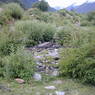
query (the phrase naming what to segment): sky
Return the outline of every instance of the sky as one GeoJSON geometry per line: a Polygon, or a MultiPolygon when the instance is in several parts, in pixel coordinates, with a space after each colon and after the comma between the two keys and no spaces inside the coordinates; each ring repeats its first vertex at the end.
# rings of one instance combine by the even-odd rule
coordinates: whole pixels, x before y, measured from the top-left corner
{"type": "Polygon", "coordinates": [[[73,4],[78,5],[82,5],[80,4],[87,2],[85,1],[94,2],[95,0],[46,0],[49,4],[51,7],[55,7],[64,8],[69,6],[73,4]]]}

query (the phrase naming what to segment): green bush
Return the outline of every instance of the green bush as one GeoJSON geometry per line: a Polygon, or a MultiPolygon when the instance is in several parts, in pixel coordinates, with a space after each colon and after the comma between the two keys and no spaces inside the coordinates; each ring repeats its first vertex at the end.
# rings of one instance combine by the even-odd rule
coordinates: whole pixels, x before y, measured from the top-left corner
{"type": "Polygon", "coordinates": [[[9,13],[9,10],[2,10],[2,12],[0,12],[0,25],[2,25],[6,24],[12,19],[9,13]]]}
{"type": "Polygon", "coordinates": [[[35,21],[20,21],[16,23],[16,30],[19,31],[20,31],[25,34],[26,38],[26,42],[28,46],[29,45],[31,44],[31,46],[32,46],[39,43],[40,42],[51,41],[53,38],[53,36],[56,30],[55,31],[55,27],[50,24],[47,24],[43,22],[35,21]]]}
{"type": "Polygon", "coordinates": [[[70,44],[72,37],[71,39],[71,35],[70,31],[68,31],[61,29],[63,30],[59,30],[56,35],[55,39],[58,43],[62,45],[66,45],[70,44]]]}
{"type": "Polygon", "coordinates": [[[16,53],[12,53],[10,56],[6,56],[3,60],[4,68],[4,77],[8,79],[18,78],[22,78],[26,80],[32,79],[31,78],[35,70],[35,66],[32,55],[30,52],[22,49],[19,49],[16,53]]]}
{"type": "Polygon", "coordinates": [[[7,11],[12,18],[17,19],[21,19],[21,18],[23,15],[24,10],[23,10],[19,4],[15,3],[8,3],[10,4],[6,4],[5,7],[5,11],[7,11]]]}
{"type": "Polygon", "coordinates": [[[55,41],[60,44],[64,46],[65,46],[69,47],[67,46],[74,47],[79,47],[79,46],[89,42],[91,38],[95,38],[91,36],[94,35],[93,30],[92,31],[89,27],[81,28],[83,27],[78,27],[74,25],[65,25],[64,27],[60,28],[56,34],[55,35],[55,41]],[[89,32],[90,31],[92,32],[89,32]]]}
{"type": "MultiPolygon", "coordinates": [[[[41,10],[34,8],[32,8],[27,11],[26,12],[27,15],[30,15],[30,18],[33,19],[38,19],[36,20],[47,22],[47,23],[51,21],[52,20],[49,13],[40,11],[41,10]]],[[[24,17],[25,19],[25,16],[24,17]]]]}
{"type": "MultiPolygon", "coordinates": [[[[2,31],[0,31],[0,56],[8,55],[12,52],[15,52],[17,49],[18,48],[23,45],[23,39],[22,41],[23,36],[22,33],[14,31],[13,30],[8,28],[9,27],[3,27],[2,31]]],[[[12,28],[14,29],[13,25],[12,28]]]]}
{"type": "Polygon", "coordinates": [[[16,3],[9,3],[7,4],[6,4],[2,7],[4,7],[1,13],[0,14],[0,24],[4,24],[3,25],[13,21],[13,19],[21,19],[23,15],[24,10],[20,7],[21,6],[16,3]]]}
{"type": "Polygon", "coordinates": [[[94,53],[95,49],[95,44],[90,44],[86,45],[83,45],[83,47],[77,48],[68,48],[64,50],[63,49],[62,58],[60,62],[60,74],[63,76],[67,76],[77,79],[81,80],[83,83],[87,83],[95,85],[95,51],[94,53]]]}
{"type": "Polygon", "coordinates": [[[74,26],[68,25],[65,26],[59,29],[57,33],[55,34],[55,38],[56,42],[62,45],[67,46],[76,46],[77,41],[79,40],[77,36],[79,36],[79,32],[78,28],[73,25],[74,26]]]}

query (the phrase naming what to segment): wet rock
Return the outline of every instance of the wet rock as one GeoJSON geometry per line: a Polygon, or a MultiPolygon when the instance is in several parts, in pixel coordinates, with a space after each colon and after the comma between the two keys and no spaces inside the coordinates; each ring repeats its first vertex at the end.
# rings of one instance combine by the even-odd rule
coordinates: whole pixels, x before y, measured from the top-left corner
{"type": "Polygon", "coordinates": [[[42,66],[42,63],[38,61],[38,62],[35,63],[39,66],[42,66]]]}
{"type": "Polygon", "coordinates": [[[47,42],[40,44],[36,47],[39,48],[49,48],[53,45],[52,44],[51,42],[47,42]]]}
{"type": "Polygon", "coordinates": [[[5,86],[1,85],[0,86],[0,90],[5,91],[11,92],[11,89],[5,86]]]}
{"type": "Polygon", "coordinates": [[[58,91],[54,92],[57,94],[55,95],[65,95],[65,92],[58,91]]]}
{"type": "Polygon", "coordinates": [[[36,81],[41,81],[42,79],[42,78],[41,74],[37,73],[35,73],[33,77],[36,81]]]}
{"type": "Polygon", "coordinates": [[[52,72],[52,76],[58,76],[59,74],[60,73],[56,70],[52,72]]]}
{"type": "Polygon", "coordinates": [[[18,78],[16,79],[15,79],[17,83],[22,84],[26,82],[22,79],[18,78]]]}
{"type": "Polygon", "coordinates": [[[54,86],[46,86],[45,89],[51,90],[55,90],[57,88],[54,86]]]}
{"type": "Polygon", "coordinates": [[[60,48],[61,48],[61,46],[57,44],[55,44],[51,47],[53,48],[57,48],[55,49],[60,48]]]}
{"type": "Polygon", "coordinates": [[[37,66],[37,70],[38,72],[42,72],[46,70],[44,69],[47,67],[43,66],[37,66]]]}
{"type": "Polygon", "coordinates": [[[50,51],[48,55],[54,58],[54,59],[58,58],[57,59],[59,58],[58,49],[53,49],[55,50],[50,51]]]}
{"type": "Polygon", "coordinates": [[[35,59],[42,59],[44,57],[42,56],[35,56],[35,59]]]}

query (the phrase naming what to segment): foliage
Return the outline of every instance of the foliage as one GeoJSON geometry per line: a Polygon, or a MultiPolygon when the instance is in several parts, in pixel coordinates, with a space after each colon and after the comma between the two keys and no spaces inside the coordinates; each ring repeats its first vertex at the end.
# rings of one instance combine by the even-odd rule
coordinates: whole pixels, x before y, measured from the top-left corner
{"type": "Polygon", "coordinates": [[[95,11],[91,12],[85,15],[83,15],[83,18],[81,20],[81,25],[84,26],[91,26],[95,25],[95,12],[93,12],[95,11]]]}
{"type": "MultiPolygon", "coordinates": [[[[64,46],[78,47],[79,46],[84,43],[88,41],[87,37],[88,39],[88,32],[85,28],[81,28],[74,25],[73,24],[71,25],[67,24],[69,25],[65,25],[64,27],[60,27],[58,31],[55,35],[55,37],[54,37],[56,42],[64,46]]],[[[89,28],[88,29],[89,31],[89,28]]]]}
{"type": "Polygon", "coordinates": [[[35,70],[34,68],[35,66],[32,56],[30,52],[22,49],[19,49],[16,53],[12,53],[10,56],[6,56],[3,60],[4,68],[4,77],[8,79],[17,78],[22,78],[26,80],[32,79],[31,78],[35,70]]]}
{"type": "Polygon", "coordinates": [[[33,9],[29,9],[26,13],[29,15],[31,15],[31,19],[35,19],[41,21],[47,22],[48,23],[51,19],[49,13],[43,12],[36,8],[31,8],[33,9]]]}
{"type": "Polygon", "coordinates": [[[64,50],[62,54],[62,58],[60,64],[60,72],[63,77],[63,75],[67,76],[81,80],[82,82],[89,83],[95,85],[95,51],[94,53],[95,48],[95,44],[94,44],[90,43],[92,44],[83,45],[82,47],[78,48],[68,48],[64,50]]]}
{"type": "Polygon", "coordinates": [[[33,8],[37,8],[41,10],[42,11],[48,11],[49,6],[47,2],[43,0],[39,1],[33,4],[32,6],[33,8]]]}
{"type": "Polygon", "coordinates": [[[23,15],[23,10],[20,5],[19,5],[16,3],[8,3],[10,4],[6,4],[5,8],[6,12],[8,9],[9,11],[10,16],[14,18],[15,19],[21,19],[21,18],[23,15]]]}
{"type": "Polygon", "coordinates": [[[16,27],[17,31],[20,31],[25,34],[26,38],[25,37],[27,45],[30,45],[31,43],[31,47],[32,46],[39,43],[40,42],[51,41],[53,38],[53,36],[56,30],[55,31],[55,27],[50,24],[47,24],[43,22],[33,21],[20,21],[16,23],[16,27]]]}
{"type": "Polygon", "coordinates": [[[13,19],[21,19],[23,15],[23,11],[24,12],[22,8],[20,7],[21,6],[16,3],[10,3],[3,6],[4,7],[1,13],[0,14],[0,24],[9,24],[10,20],[12,23],[13,19]]]}
{"type": "Polygon", "coordinates": [[[9,29],[8,27],[4,27],[0,33],[0,56],[8,55],[12,52],[15,52],[16,51],[18,47],[22,46],[22,38],[21,40],[22,34],[19,32],[17,32],[13,30],[14,28],[13,26],[10,27],[13,28],[13,29],[9,29]]]}

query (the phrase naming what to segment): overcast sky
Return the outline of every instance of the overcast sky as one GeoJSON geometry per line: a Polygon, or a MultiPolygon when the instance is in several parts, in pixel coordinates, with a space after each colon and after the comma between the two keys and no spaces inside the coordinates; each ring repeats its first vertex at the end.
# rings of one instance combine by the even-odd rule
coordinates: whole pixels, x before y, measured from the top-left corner
{"type": "Polygon", "coordinates": [[[90,1],[91,2],[95,1],[95,0],[45,0],[48,1],[49,5],[52,7],[60,7],[61,8],[70,6],[72,4],[80,5],[81,4],[87,2],[85,1],[90,1]]]}

